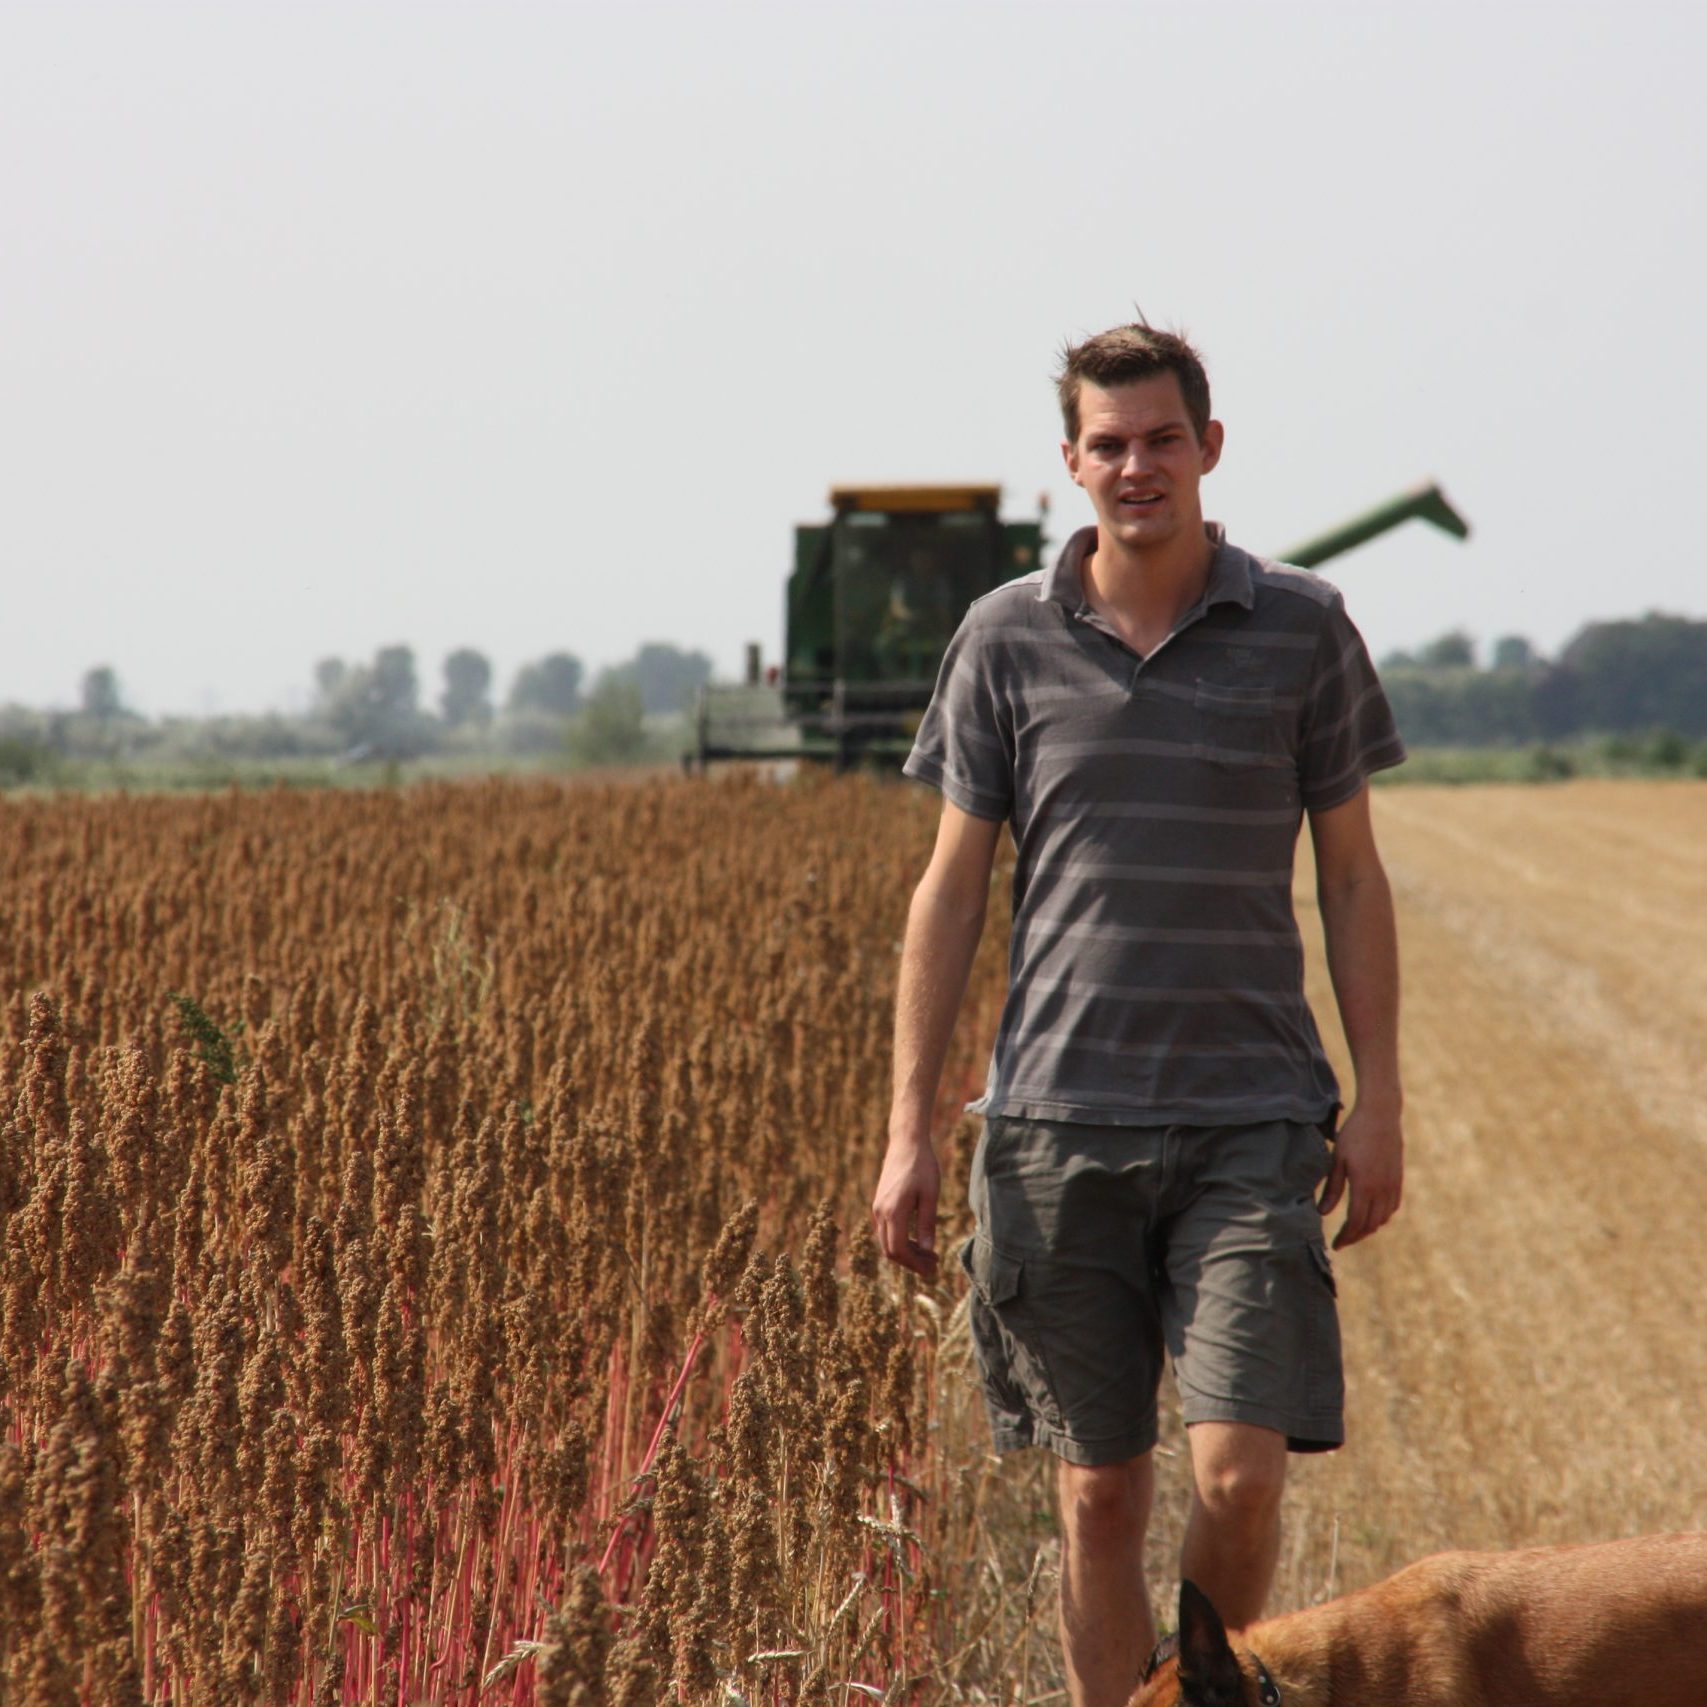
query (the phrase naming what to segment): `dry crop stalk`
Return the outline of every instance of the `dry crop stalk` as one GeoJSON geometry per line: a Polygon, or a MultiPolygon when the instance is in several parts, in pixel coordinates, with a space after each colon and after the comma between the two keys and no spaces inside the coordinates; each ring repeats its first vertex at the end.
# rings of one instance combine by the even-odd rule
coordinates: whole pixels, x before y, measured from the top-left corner
{"type": "MultiPolygon", "coordinates": [[[[879,1591],[854,1581],[857,1512],[884,1519],[885,1451],[907,1453],[883,1402],[912,1404],[919,1369],[890,1377],[906,1318],[854,1238],[851,1279],[836,1273],[837,1228],[859,1228],[880,1120],[895,929],[929,832],[928,811],[866,781],[792,789],[487,785],[399,793],[1,803],[0,868],[18,925],[0,948],[0,1211],[10,1256],[0,1260],[0,1402],[15,1458],[0,1462],[0,1544],[12,1550],[7,1601],[26,1610],[47,1582],[60,1621],[69,1615],[38,1531],[7,1528],[5,1490],[50,1443],[72,1354],[112,1411],[113,1514],[134,1611],[96,1643],[161,1703],[263,1691],[304,1704],[383,1689],[447,1700],[470,1674],[502,1661],[511,1700],[556,1699],[571,1667],[536,1663],[551,1607],[555,1648],[605,1655],[614,1694],[642,1698],[653,1661],[608,1642],[622,1616],[588,1588],[601,1555],[621,1599],[640,1595],[657,1536],[642,1509],[613,1525],[614,1509],[670,1439],[705,1501],[703,1549],[731,1561],[761,1521],[770,1540],[762,1610],[726,1605],[709,1569],[660,1604],[660,1636],[687,1698],[748,1667],[754,1617],[773,1646],[815,1656],[789,1675],[883,1680],[896,1655],[860,1645],[879,1591]],[[732,1406],[762,1394],[747,1469],[731,1451],[732,1406]],[[171,992],[189,993],[222,1050],[182,1032],[171,992]]],[[[32,1637],[0,1648],[0,1695],[53,1687],[55,1662],[32,1637]]],[[[772,1690],[795,1662],[752,1670],[772,1690]]],[[[582,1669],[578,1701],[605,1690],[582,1669]]]]}

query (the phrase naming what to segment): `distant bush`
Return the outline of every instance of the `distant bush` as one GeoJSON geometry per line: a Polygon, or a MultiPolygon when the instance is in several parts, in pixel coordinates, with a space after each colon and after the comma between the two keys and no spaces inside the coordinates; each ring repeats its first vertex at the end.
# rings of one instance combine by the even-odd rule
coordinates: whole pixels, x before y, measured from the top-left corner
{"type": "Polygon", "coordinates": [[[1675,771],[1683,769],[1692,756],[1692,744],[1675,730],[1663,729],[1652,732],[1643,745],[1642,758],[1646,768],[1675,771]]]}
{"type": "Polygon", "coordinates": [[[344,748],[340,734],[323,721],[268,714],[259,716],[227,716],[204,719],[170,718],[155,726],[157,736],[147,749],[150,757],[158,761],[199,763],[214,760],[334,757],[344,748]]]}
{"type": "Polygon", "coordinates": [[[1530,750],[1528,756],[1529,775],[1536,781],[1562,780],[1577,775],[1577,767],[1570,755],[1552,746],[1543,744],[1530,750]]]}
{"type": "Polygon", "coordinates": [[[646,753],[645,707],[639,686],[607,671],[587,701],[569,733],[570,753],[584,765],[617,765],[635,763],[646,753]]]}
{"type": "Polygon", "coordinates": [[[563,755],[572,720],[558,713],[534,709],[511,709],[499,718],[490,729],[491,742],[501,754],[521,756],[563,755]]]}
{"type": "Polygon", "coordinates": [[[53,767],[54,756],[42,743],[18,736],[0,736],[0,787],[11,787],[46,781],[53,767]]]}

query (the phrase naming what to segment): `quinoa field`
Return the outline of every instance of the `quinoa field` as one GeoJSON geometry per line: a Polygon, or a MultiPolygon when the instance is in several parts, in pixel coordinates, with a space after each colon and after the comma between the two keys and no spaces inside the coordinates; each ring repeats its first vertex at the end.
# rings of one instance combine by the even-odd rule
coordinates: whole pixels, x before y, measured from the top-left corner
{"type": "MultiPolygon", "coordinates": [[[[1045,1462],[989,1456],[956,1263],[931,1287],[879,1267],[865,1219],[886,1125],[891,1001],[905,907],[934,831],[935,800],[899,784],[809,776],[796,781],[444,784],[385,790],[0,801],[0,1703],[55,1704],[1042,1702],[1063,1699],[1053,1633],[1054,1551],[1045,1462]]],[[[1376,816],[1401,912],[1411,1175],[1400,1219],[1337,1263],[1350,1382],[1349,1448],[1296,1467],[1276,1607],[1356,1587],[1429,1550],[1707,1526],[1707,783],[1382,790],[1376,816]]],[[[1005,978],[1002,877],[943,1090],[945,1252],[967,1234],[964,1181],[978,1127],[956,1113],[985,1060],[1005,978]]],[[[1152,1578],[1165,1595],[1187,1495],[1178,1426],[1164,1435],[1152,1578]]],[[[1335,1035],[1313,925],[1306,844],[1298,886],[1318,1015],[1335,1035]]]]}

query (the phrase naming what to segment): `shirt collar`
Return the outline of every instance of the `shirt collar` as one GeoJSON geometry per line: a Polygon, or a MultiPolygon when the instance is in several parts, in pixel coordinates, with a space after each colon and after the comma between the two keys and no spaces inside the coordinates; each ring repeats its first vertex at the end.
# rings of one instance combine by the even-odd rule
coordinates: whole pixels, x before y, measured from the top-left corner
{"type": "MultiPolygon", "coordinates": [[[[1243,551],[1227,542],[1223,524],[1207,521],[1205,531],[1215,548],[1203,597],[1198,608],[1205,610],[1219,603],[1235,603],[1249,610],[1254,604],[1254,593],[1248,558],[1243,551]]],[[[1074,615],[1087,607],[1082,578],[1082,564],[1095,547],[1097,532],[1093,525],[1079,529],[1068,539],[1054,567],[1040,582],[1038,600],[1055,602],[1074,615]]]]}

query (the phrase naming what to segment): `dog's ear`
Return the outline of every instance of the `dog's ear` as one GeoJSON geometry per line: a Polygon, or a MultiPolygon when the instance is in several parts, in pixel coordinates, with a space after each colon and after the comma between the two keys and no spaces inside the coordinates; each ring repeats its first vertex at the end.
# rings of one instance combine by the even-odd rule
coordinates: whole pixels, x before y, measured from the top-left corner
{"type": "Polygon", "coordinates": [[[1177,1634],[1170,1634],[1161,1640],[1151,1654],[1141,1678],[1141,1683],[1148,1683],[1160,1670],[1166,1662],[1177,1657],[1179,1642],[1177,1634]]]}
{"type": "Polygon", "coordinates": [[[1220,1616],[1206,1595],[1191,1581],[1182,1581],[1179,1602],[1179,1674],[1182,1701],[1192,1707],[1242,1707],[1244,1700],[1243,1678],[1220,1616]]]}

